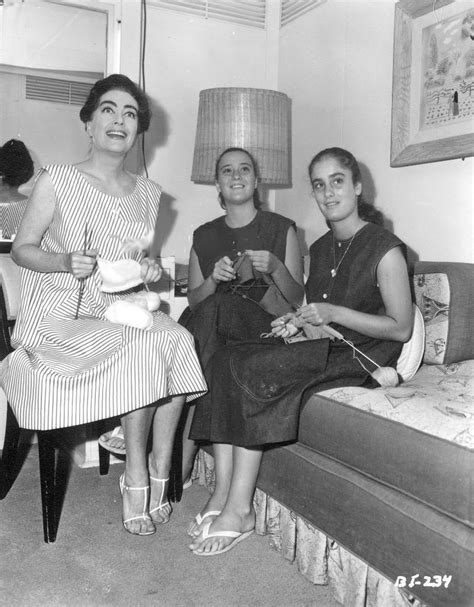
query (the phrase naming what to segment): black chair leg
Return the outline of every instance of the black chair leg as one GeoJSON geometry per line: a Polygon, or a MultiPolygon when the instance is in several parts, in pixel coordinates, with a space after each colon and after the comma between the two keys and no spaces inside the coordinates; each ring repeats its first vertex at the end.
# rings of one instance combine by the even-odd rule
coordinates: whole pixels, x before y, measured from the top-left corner
{"type": "Polygon", "coordinates": [[[44,541],[47,543],[53,543],[56,539],[58,523],[57,519],[56,492],[56,460],[54,436],[52,431],[37,431],[38,441],[39,460],[41,491],[43,521],[44,541]]]}
{"type": "MultiPolygon", "coordinates": [[[[107,475],[109,471],[110,461],[110,452],[98,444],[99,464],[99,471],[100,475],[107,475]]],[[[106,432],[107,428],[105,420],[97,422],[97,426],[98,436],[100,436],[106,432]]]]}
{"type": "Polygon", "coordinates": [[[12,410],[9,404],[7,404],[7,410],[5,436],[0,465],[0,500],[4,499],[9,492],[16,479],[18,473],[17,458],[18,446],[20,433],[20,429],[12,410]]]}
{"type": "Polygon", "coordinates": [[[188,407],[185,405],[177,428],[174,440],[169,478],[170,478],[168,488],[168,499],[172,502],[178,502],[181,500],[183,492],[182,470],[183,450],[183,434],[188,412],[188,407]]]}
{"type": "MultiPolygon", "coordinates": [[[[52,544],[56,539],[59,520],[59,502],[61,497],[58,493],[57,480],[57,467],[55,430],[44,431],[37,431],[40,479],[43,523],[44,541],[52,544]]],[[[20,429],[10,406],[7,404],[7,411],[5,437],[0,464],[0,501],[6,497],[15,481],[20,467],[18,463],[20,459],[18,452],[20,429]]],[[[110,453],[99,445],[99,470],[101,475],[108,474],[110,462],[110,453]]],[[[105,422],[98,422],[98,430],[101,435],[106,431],[105,422]]]]}
{"type": "Polygon", "coordinates": [[[104,448],[99,444],[99,471],[100,475],[107,475],[109,471],[110,461],[110,452],[104,448]]]}

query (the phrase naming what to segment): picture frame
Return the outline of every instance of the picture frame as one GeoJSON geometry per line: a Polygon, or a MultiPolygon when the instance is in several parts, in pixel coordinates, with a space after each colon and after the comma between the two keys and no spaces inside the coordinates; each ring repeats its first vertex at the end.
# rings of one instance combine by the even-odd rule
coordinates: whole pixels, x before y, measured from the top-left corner
{"type": "MultiPolygon", "coordinates": [[[[451,49],[458,43],[459,49],[455,47],[456,57],[464,50],[463,44],[474,45],[472,38],[465,40],[466,16],[469,12],[468,3],[449,0],[400,0],[395,6],[392,104],[391,151],[390,166],[398,167],[474,156],[474,75],[462,78],[469,72],[454,71],[453,62],[450,58],[451,49]],[[443,45],[448,36],[443,34],[443,29],[456,33],[450,45],[443,45]],[[459,111],[459,98],[463,98],[462,115],[459,111]],[[465,30],[460,32],[460,23],[465,30]],[[463,93],[456,88],[462,86],[463,93]]],[[[471,33],[474,37],[474,9],[471,33]]]]}

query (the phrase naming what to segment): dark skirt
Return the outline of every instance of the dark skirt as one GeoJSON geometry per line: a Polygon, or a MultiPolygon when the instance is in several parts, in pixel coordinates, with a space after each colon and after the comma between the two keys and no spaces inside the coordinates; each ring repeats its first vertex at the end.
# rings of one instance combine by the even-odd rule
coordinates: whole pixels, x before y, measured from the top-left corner
{"type": "MultiPolygon", "coordinates": [[[[270,338],[220,348],[208,363],[206,371],[209,392],[198,400],[189,437],[195,440],[230,444],[247,447],[254,447],[297,440],[300,409],[310,394],[335,387],[348,386],[374,387],[378,385],[353,356],[352,348],[341,342],[332,342],[328,339],[300,341],[288,344],[277,338],[270,338]]],[[[402,343],[373,341],[371,345],[367,344],[364,352],[383,366],[395,366],[402,343]]]]}
{"type": "Polygon", "coordinates": [[[219,292],[208,297],[191,311],[188,307],[183,313],[178,322],[191,332],[195,339],[197,352],[204,372],[213,355],[224,346],[258,339],[261,334],[271,331],[271,323],[274,317],[253,301],[229,292],[219,292]]]}

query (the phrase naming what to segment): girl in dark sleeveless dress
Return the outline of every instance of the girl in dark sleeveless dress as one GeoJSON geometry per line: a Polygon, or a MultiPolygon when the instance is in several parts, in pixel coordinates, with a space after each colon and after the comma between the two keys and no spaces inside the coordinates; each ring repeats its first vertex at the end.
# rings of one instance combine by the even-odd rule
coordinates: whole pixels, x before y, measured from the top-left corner
{"type": "MultiPolygon", "coordinates": [[[[194,233],[190,257],[188,295],[190,307],[179,320],[195,337],[198,354],[206,377],[209,362],[214,354],[225,345],[259,338],[260,333],[268,330],[274,316],[254,302],[261,302],[271,283],[275,283],[289,301],[301,303],[304,295],[302,257],[297,240],[294,222],[276,213],[262,211],[257,189],[258,171],[255,160],[248,151],[238,148],[229,148],[220,155],[216,163],[216,183],[220,204],[225,211],[224,215],[199,227],[194,233]],[[251,277],[252,288],[247,283],[243,291],[245,299],[234,294],[240,279],[245,281],[246,273],[251,277]]],[[[189,483],[198,443],[188,438],[195,406],[190,407],[183,435],[183,481],[189,483]]]]}
{"type": "Polygon", "coordinates": [[[264,445],[296,440],[301,407],[305,394],[338,386],[377,386],[366,365],[361,365],[348,345],[322,337],[322,327],[329,325],[381,366],[395,367],[403,343],[409,339],[412,328],[412,307],[404,244],[391,233],[371,221],[359,199],[362,190],[360,169],[352,154],[339,148],[330,148],[319,153],[310,163],[309,172],[315,199],[331,230],[310,247],[310,272],[306,287],[307,304],[271,323],[275,338],[226,346],[211,359],[207,371],[209,392],[200,401],[195,413],[190,435],[192,439],[211,441],[214,449],[216,477],[215,491],[197,517],[191,530],[194,539],[189,548],[199,556],[213,556],[229,550],[253,531],[255,520],[252,502],[264,445]],[[301,327],[310,339],[287,344],[283,339],[295,332],[294,327],[301,327]]]}

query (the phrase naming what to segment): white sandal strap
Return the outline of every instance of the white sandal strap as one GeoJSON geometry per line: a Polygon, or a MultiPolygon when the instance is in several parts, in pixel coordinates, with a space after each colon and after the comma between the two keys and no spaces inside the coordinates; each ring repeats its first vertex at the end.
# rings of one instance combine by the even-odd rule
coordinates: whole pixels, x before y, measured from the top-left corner
{"type": "Polygon", "coordinates": [[[137,517],[133,517],[122,522],[126,523],[131,520],[144,519],[150,518],[147,512],[147,508],[148,504],[150,487],[149,485],[142,487],[132,487],[125,484],[125,472],[120,476],[119,483],[120,489],[122,496],[125,491],[143,491],[144,495],[143,498],[143,514],[137,517]]]}
{"type": "Polygon", "coordinates": [[[124,439],[123,429],[121,425],[117,425],[119,426],[115,426],[111,432],[110,437],[110,438],[114,437],[112,438],[118,437],[124,439]]]}
{"type": "Polygon", "coordinates": [[[125,520],[123,520],[123,523],[124,525],[129,522],[136,520],[151,521],[151,519],[149,516],[145,515],[143,516],[139,516],[131,517],[125,520]]]}
{"type": "Polygon", "coordinates": [[[149,485],[142,487],[133,487],[123,484],[122,487],[124,490],[131,491],[135,491],[133,490],[140,491],[146,491],[150,489],[150,487],[149,485]]]}
{"type": "Polygon", "coordinates": [[[212,521],[205,524],[203,528],[202,533],[203,541],[209,538],[218,537],[225,537],[236,538],[242,535],[242,532],[232,531],[218,531],[210,533],[209,532],[210,527],[212,523],[212,521]]]}
{"type": "Polygon", "coordinates": [[[165,492],[166,483],[169,481],[169,477],[165,479],[155,478],[157,477],[150,476],[150,480],[157,482],[161,482],[162,484],[160,498],[157,506],[149,510],[150,515],[155,512],[163,510],[166,507],[170,505],[168,498],[164,502],[163,500],[165,492]]]}
{"type": "Polygon", "coordinates": [[[195,522],[199,527],[207,517],[214,516],[218,517],[221,513],[221,511],[212,511],[212,510],[207,512],[202,515],[198,513],[195,518],[195,522]]]}

